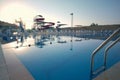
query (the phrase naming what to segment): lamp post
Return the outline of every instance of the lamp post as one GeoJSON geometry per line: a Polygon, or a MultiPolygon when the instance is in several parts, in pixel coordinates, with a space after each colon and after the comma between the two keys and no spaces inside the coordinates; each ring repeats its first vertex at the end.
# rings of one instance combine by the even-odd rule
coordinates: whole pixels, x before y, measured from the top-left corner
{"type": "Polygon", "coordinates": [[[71,15],[71,43],[73,40],[72,37],[73,39],[72,33],[73,21],[73,13],[69,14],[71,15]]]}

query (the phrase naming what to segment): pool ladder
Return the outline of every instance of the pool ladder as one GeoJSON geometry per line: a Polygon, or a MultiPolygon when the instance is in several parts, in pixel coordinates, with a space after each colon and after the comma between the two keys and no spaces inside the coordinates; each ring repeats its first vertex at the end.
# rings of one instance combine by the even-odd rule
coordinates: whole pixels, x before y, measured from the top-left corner
{"type": "Polygon", "coordinates": [[[112,34],[110,35],[112,36],[110,36],[99,46],[92,52],[91,59],[91,76],[93,76],[101,72],[102,70],[103,72],[106,68],[106,64],[107,56],[109,49],[111,49],[116,43],[120,41],[120,33],[119,35],[120,31],[120,28],[119,28],[112,34]],[[94,70],[94,57],[100,49],[104,47],[108,42],[111,42],[109,41],[115,37],[118,36],[118,38],[109,45],[108,46],[105,50],[104,55],[104,65],[96,70],[94,70]]]}

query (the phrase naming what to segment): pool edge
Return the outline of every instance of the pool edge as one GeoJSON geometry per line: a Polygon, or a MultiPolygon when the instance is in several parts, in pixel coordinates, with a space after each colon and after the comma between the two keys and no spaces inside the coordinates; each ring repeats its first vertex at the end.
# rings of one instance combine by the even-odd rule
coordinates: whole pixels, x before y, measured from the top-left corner
{"type": "Polygon", "coordinates": [[[10,49],[2,49],[3,51],[3,53],[6,64],[8,72],[9,79],[7,80],[34,80],[34,78],[33,77],[25,67],[17,57],[14,52],[10,49]]]}

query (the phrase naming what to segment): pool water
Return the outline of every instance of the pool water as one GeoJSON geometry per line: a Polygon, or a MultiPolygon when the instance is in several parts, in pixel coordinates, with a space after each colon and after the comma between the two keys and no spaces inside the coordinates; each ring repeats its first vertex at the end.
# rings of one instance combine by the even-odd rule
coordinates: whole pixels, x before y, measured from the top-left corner
{"type": "MultiPolygon", "coordinates": [[[[17,48],[12,48],[12,49],[20,60],[25,66],[35,79],[36,80],[91,80],[90,73],[90,68],[91,54],[95,48],[96,49],[104,40],[95,38],[81,38],[81,37],[65,36],[47,35],[39,35],[37,36],[32,36],[25,39],[24,42],[20,43],[16,43],[16,42],[11,43],[12,46],[22,46],[17,48]]],[[[120,48],[120,42],[119,42],[110,50],[107,58],[107,68],[109,68],[114,64],[119,61],[120,61],[120,51],[119,46],[120,48]]],[[[105,47],[103,49],[99,51],[95,58],[95,70],[103,64],[103,58],[104,54],[103,54],[105,47]]],[[[112,42],[111,40],[110,44],[112,42]]]]}

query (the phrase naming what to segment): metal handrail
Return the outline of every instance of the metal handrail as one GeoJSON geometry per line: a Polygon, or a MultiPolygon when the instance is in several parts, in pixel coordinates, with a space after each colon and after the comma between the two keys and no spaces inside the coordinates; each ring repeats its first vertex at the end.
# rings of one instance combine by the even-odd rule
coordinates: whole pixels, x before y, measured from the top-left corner
{"type": "Polygon", "coordinates": [[[91,74],[93,74],[94,70],[93,71],[94,67],[94,57],[97,52],[102,48],[113,38],[118,34],[120,33],[120,28],[119,28],[110,36],[99,46],[92,52],[91,59],[91,74]]]}
{"type": "Polygon", "coordinates": [[[104,57],[104,65],[106,69],[106,61],[107,63],[106,59],[107,61],[107,56],[108,52],[116,43],[120,41],[120,37],[118,37],[115,41],[110,44],[105,50],[104,57]]]}

